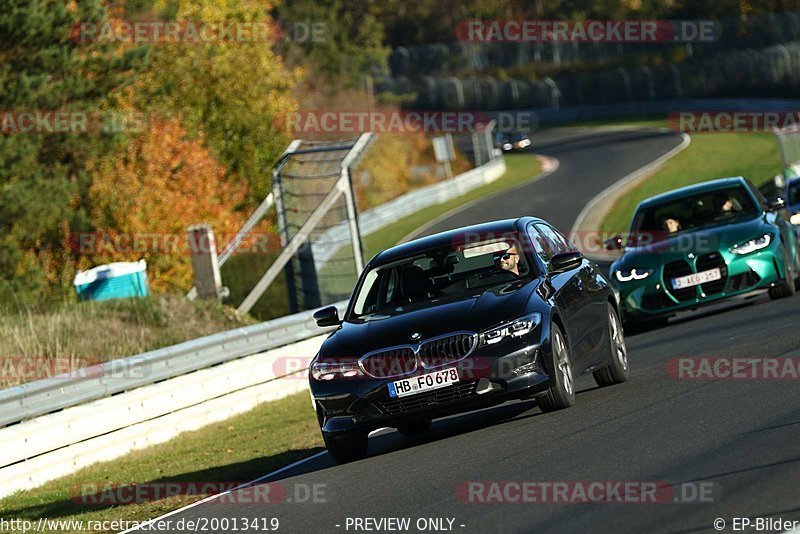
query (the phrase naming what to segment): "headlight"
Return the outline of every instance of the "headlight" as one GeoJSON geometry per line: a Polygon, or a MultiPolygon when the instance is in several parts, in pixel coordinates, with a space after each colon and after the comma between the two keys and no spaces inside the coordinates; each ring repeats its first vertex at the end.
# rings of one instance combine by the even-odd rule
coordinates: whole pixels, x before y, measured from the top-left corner
{"type": "Polygon", "coordinates": [[[533,313],[508,322],[490,330],[483,332],[480,336],[480,341],[481,345],[488,345],[497,343],[508,337],[520,337],[532,331],[535,327],[541,323],[541,314],[537,312],[533,313]]]}
{"type": "Polygon", "coordinates": [[[311,374],[314,379],[318,381],[328,381],[337,378],[352,378],[363,374],[357,362],[322,361],[318,360],[311,363],[311,374]]]}
{"type": "Polygon", "coordinates": [[[514,146],[510,143],[504,143],[502,146],[503,150],[511,150],[513,147],[514,146]]]}
{"type": "Polygon", "coordinates": [[[800,225],[800,212],[793,214],[790,219],[790,222],[794,225],[800,225]]]}
{"type": "Polygon", "coordinates": [[[647,278],[653,273],[653,269],[638,269],[634,268],[629,270],[620,270],[616,271],[615,275],[618,281],[623,282],[627,282],[635,280],[642,280],[647,278]]]}
{"type": "Polygon", "coordinates": [[[736,245],[730,249],[730,252],[739,255],[745,255],[766,248],[771,243],[772,237],[769,233],[764,235],[736,245]]]}

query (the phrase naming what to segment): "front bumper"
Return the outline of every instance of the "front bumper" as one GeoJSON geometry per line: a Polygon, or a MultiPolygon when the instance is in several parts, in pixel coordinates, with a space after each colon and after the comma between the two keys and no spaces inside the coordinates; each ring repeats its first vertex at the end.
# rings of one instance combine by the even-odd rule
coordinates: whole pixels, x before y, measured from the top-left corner
{"type": "MultiPolygon", "coordinates": [[[[783,279],[784,271],[781,249],[778,247],[743,256],[717,254],[721,259],[718,265],[723,275],[721,280],[696,286],[691,290],[671,290],[670,276],[665,276],[665,266],[661,266],[656,272],[645,280],[621,283],[615,280],[620,292],[620,308],[623,320],[627,322],[645,320],[668,316],[676,312],[695,308],[728,298],[771,287],[783,279]]],[[[691,266],[691,273],[700,271],[696,264],[691,266]]]]}
{"type": "MultiPolygon", "coordinates": [[[[325,381],[310,380],[311,394],[323,432],[337,432],[358,429],[367,430],[397,426],[405,421],[422,417],[433,419],[500,403],[510,399],[534,395],[550,387],[552,380],[546,369],[552,369],[549,336],[542,339],[543,326],[539,325],[533,332],[518,339],[507,339],[497,344],[478,348],[468,357],[458,362],[444,365],[437,369],[455,367],[459,374],[459,382],[442,388],[397,398],[390,397],[388,383],[400,379],[396,377],[381,379],[361,376],[356,378],[325,381]]],[[[408,378],[435,371],[436,369],[427,369],[400,378],[408,378]]]]}

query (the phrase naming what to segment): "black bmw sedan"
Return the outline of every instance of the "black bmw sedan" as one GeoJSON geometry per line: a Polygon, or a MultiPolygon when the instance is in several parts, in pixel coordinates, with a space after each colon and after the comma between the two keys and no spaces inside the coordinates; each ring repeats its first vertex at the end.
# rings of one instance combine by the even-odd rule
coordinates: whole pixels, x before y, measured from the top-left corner
{"type": "Polygon", "coordinates": [[[575,377],[591,372],[600,387],[627,381],[628,360],[614,293],[604,275],[562,235],[544,220],[529,217],[486,223],[432,235],[385,250],[374,257],[362,272],[342,320],[335,307],[323,308],[313,315],[320,327],[336,326],[310,364],[310,390],[328,452],[338,462],[352,461],[366,456],[369,431],[383,427],[394,427],[404,434],[427,431],[432,419],[521,398],[535,398],[544,412],[570,407],[575,401],[575,377]]]}

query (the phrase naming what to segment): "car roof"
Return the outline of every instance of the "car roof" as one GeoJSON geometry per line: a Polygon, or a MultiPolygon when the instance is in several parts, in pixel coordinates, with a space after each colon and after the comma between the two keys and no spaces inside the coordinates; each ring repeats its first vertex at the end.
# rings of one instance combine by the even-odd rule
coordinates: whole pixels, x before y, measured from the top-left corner
{"type": "Polygon", "coordinates": [[[744,177],[730,177],[707,181],[683,187],[662,193],[648,198],[639,203],[639,207],[643,207],[689,196],[719,189],[723,189],[732,185],[746,185],[744,177]]]}
{"type": "Polygon", "coordinates": [[[427,250],[451,244],[463,240],[464,234],[473,233],[481,235],[486,234],[500,234],[518,231],[530,222],[546,222],[534,217],[521,217],[521,218],[492,221],[459,228],[434,234],[394,246],[379,253],[368,263],[373,266],[381,265],[427,250]]]}

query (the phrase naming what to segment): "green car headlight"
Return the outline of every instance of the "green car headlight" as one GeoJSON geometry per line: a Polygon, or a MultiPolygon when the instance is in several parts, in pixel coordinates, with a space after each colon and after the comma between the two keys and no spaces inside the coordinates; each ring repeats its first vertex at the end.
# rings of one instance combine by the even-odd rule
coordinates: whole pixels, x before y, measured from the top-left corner
{"type": "Polygon", "coordinates": [[[642,280],[647,278],[653,273],[653,269],[641,269],[633,268],[631,269],[623,269],[616,271],[615,275],[617,280],[621,282],[627,282],[635,280],[642,280]]]}
{"type": "Polygon", "coordinates": [[[763,234],[765,235],[754,238],[742,243],[740,243],[729,249],[730,252],[739,255],[745,255],[765,248],[769,246],[772,240],[772,236],[769,234],[763,234]]]}
{"type": "Polygon", "coordinates": [[[791,216],[790,221],[793,225],[800,225],[800,212],[796,212],[798,213],[795,213],[791,216]]]}

